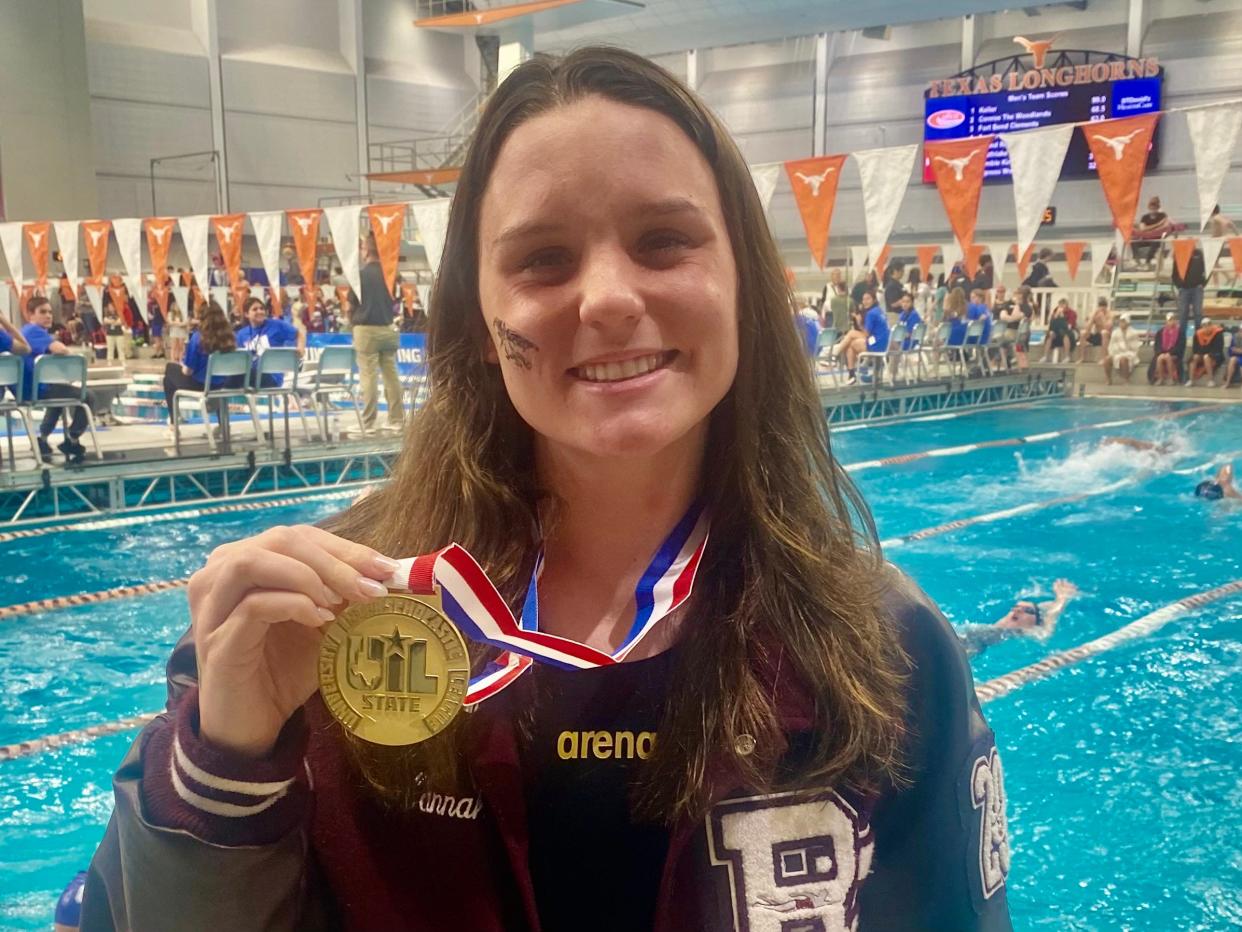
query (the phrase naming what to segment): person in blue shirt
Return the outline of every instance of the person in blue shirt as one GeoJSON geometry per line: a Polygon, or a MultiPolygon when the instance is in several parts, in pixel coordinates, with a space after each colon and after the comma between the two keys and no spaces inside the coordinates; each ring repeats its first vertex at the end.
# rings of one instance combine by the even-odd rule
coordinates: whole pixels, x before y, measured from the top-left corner
{"type": "MultiPolygon", "coordinates": [[[[4,317],[0,315],[0,353],[12,353],[16,355],[27,356],[31,350],[20,330],[4,317]]],[[[0,399],[4,398],[4,390],[0,388],[0,399]]]]}
{"type": "MultiPolygon", "coordinates": [[[[198,328],[190,335],[181,361],[167,363],[164,376],[164,388],[167,411],[170,423],[172,419],[172,399],[177,390],[204,391],[209,355],[216,352],[225,352],[237,349],[237,341],[224,311],[216,301],[211,300],[205,307],[201,307],[198,328]]],[[[219,378],[212,387],[221,387],[227,381],[219,378]]],[[[232,380],[240,382],[240,375],[232,380]]]]}
{"type": "Polygon", "coordinates": [[[820,330],[818,319],[813,310],[808,314],[805,309],[795,309],[793,315],[795,324],[802,339],[808,355],[811,359],[815,358],[820,330]]]}
{"type": "Polygon", "coordinates": [[[966,341],[972,344],[977,343],[989,343],[992,326],[992,318],[990,310],[987,305],[985,292],[981,289],[974,289],[971,293],[971,300],[967,308],[967,320],[972,321],[979,319],[983,319],[983,328],[981,336],[977,339],[971,338],[966,341]]]}
{"type": "Polygon", "coordinates": [[[922,321],[921,315],[914,307],[912,295],[907,291],[902,294],[898,302],[898,322],[905,327],[907,335],[902,345],[902,349],[908,351],[914,347],[913,331],[922,321]]]}
{"type": "MultiPolygon", "coordinates": [[[[254,356],[254,367],[257,367],[258,359],[267,349],[277,347],[296,347],[298,341],[297,330],[283,319],[268,316],[267,308],[259,297],[250,297],[244,302],[243,315],[247,322],[236,334],[237,346],[245,349],[254,356]]],[[[283,381],[281,375],[266,375],[263,379],[263,387],[272,387],[281,385],[283,381]]]]}
{"type": "MultiPolygon", "coordinates": [[[[24,390],[23,397],[28,400],[35,399],[34,373],[36,360],[43,355],[67,355],[71,352],[64,343],[54,338],[50,330],[53,325],[52,306],[46,297],[36,295],[28,300],[25,310],[26,323],[20,333],[30,351],[25,355],[24,390]]],[[[88,427],[88,409],[80,406],[69,409],[58,407],[47,407],[40,425],[37,441],[41,457],[46,464],[52,462],[52,453],[48,440],[64,413],[65,419],[65,439],[57,446],[70,464],[80,463],[85,457],[86,449],[78,440],[88,427]]],[[[43,385],[38,393],[38,399],[81,399],[94,410],[98,402],[92,393],[87,391],[83,400],[82,390],[66,384],[43,385]]]]}
{"type": "Polygon", "coordinates": [[[951,346],[963,346],[968,323],[966,294],[962,288],[958,287],[951,290],[946,298],[944,306],[944,322],[949,323],[949,332],[946,345],[951,346]]]}

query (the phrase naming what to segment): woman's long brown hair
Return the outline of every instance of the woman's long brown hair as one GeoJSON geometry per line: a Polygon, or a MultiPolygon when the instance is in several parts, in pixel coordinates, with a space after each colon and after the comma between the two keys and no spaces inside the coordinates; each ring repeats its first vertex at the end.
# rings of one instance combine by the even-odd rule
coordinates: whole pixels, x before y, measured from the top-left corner
{"type": "Polygon", "coordinates": [[[213,298],[201,311],[199,329],[203,350],[208,353],[231,351],[237,349],[236,338],[223,308],[213,298]]]}
{"type": "MultiPolygon", "coordinates": [[[[869,510],[831,455],[818,393],[790,317],[792,296],[746,164],[722,125],[693,94],[660,67],[634,54],[609,48],[585,48],[559,59],[539,56],[515,69],[492,96],[481,117],[458,182],[431,309],[429,339],[430,399],[414,418],[389,483],[328,524],[331,530],[395,556],[414,555],[457,540],[477,557],[511,605],[520,605],[534,557],[536,513],[542,495],[533,474],[532,433],[508,400],[497,366],[483,360],[488,339],[478,293],[480,203],[503,142],[525,120],[592,94],[654,111],[672,119],[700,149],[715,175],[738,273],[739,359],[735,383],[711,416],[703,494],[712,516],[712,537],[701,567],[657,742],[638,791],[645,812],[667,820],[704,811],[722,765],[750,788],[772,789],[784,740],[775,705],[774,680],[798,686],[813,720],[811,754],[790,782],[800,786],[842,784],[868,789],[900,771],[904,661],[894,630],[879,605],[883,567],[869,510]],[[757,739],[754,753],[734,753],[743,734],[757,739]]],[[[421,774],[454,753],[473,716],[461,716],[447,733],[413,751],[393,751],[349,739],[364,776],[385,796],[405,806],[416,799],[421,774]]]]}

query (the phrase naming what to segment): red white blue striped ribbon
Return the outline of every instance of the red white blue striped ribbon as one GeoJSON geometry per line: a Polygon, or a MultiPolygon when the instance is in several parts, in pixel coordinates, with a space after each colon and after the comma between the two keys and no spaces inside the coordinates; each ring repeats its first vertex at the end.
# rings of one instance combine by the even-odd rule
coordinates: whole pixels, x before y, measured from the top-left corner
{"type": "Polygon", "coordinates": [[[439,592],[444,612],[468,638],[502,649],[503,653],[483,672],[472,679],[464,702],[468,707],[494,695],[515,681],[535,660],[569,669],[585,669],[618,663],[664,619],[688,599],[708,536],[709,522],[705,509],[696,506],[678,523],[640,579],[635,592],[635,619],[623,643],[611,654],[573,640],[539,631],[537,585],[543,555],[539,557],[520,619],[515,616],[476,560],[460,545],[452,544],[438,551],[402,561],[388,582],[389,589],[425,594],[439,592]]]}

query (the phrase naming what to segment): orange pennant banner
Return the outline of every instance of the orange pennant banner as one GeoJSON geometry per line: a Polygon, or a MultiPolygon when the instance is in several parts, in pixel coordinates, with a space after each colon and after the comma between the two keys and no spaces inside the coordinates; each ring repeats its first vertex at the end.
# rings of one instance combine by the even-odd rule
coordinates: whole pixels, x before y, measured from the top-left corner
{"type": "Polygon", "coordinates": [[[1131,239],[1136,211],[1154,132],[1160,113],[1152,113],[1134,117],[1089,123],[1081,126],[1095,161],[1101,183],[1113,217],[1115,227],[1127,243],[1131,239]]]}
{"type": "Polygon", "coordinates": [[[315,272],[319,224],[323,212],[319,209],[286,210],[289,226],[293,236],[296,254],[304,282],[310,289],[312,303],[317,297],[315,286],[315,272]]]}
{"type": "Polygon", "coordinates": [[[1063,245],[1066,259],[1067,267],[1071,280],[1076,280],[1083,255],[1088,244],[1083,241],[1066,241],[1063,245]]]}
{"type": "Polygon", "coordinates": [[[34,279],[41,285],[46,284],[48,267],[50,230],[51,226],[49,222],[25,223],[22,227],[28,250],[32,258],[36,274],[34,279]]]}
{"type": "Polygon", "coordinates": [[[1235,274],[1242,275],[1242,237],[1233,237],[1228,240],[1228,243],[1235,270],[1235,274]]]}
{"type": "Polygon", "coordinates": [[[889,259],[891,255],[891,246],[886,244],[881,250],[873,265],[878,280],[883,284],[885,270],[889,259]]]}
{"type": "Polygon", "coordinates": [[[134,323],[129,305],[129,298],[128,291],[124,284],[120,284],[120,277],[115,275],[110,277],[108,290],[111,297],[113,306],[124,322],[127,328],[132,328],[134,323]]]}
{"type": "Polygon", "coordinates": [[[153,271],[157,285],[164,282],[173,235],[173,231],[176,224],[176,218],[157,217],[144,219],[144,225],[153,271]]]}
{"type": "Polygon", "coordinates": [[[392,204],[370,205],[367,209],[371,232],[375,239],[379,258],[389,294],[393,296],[400,252],[400,246],[407,205],[402,204],[392,204]]]}
{"type": "Polygon", "coordinates": [[[401,286],[401,293],[402,303],[405,308],[412,313],[415,307],[415,300],[417,296],[417,291],[415,283],[403,282],[401,286]]]}
{"type": "Polygon", "coordinates": [[[168,314],[169,290],[162,278],[157,269],[154,279],[154,284],[151,291],[156,300],[162,316],[167,319],[168,314]]]}
{"type": "Polygon", "coordinates": [[[825,263],[830,227],[841,172],[847,155],[832,155],[821,157],[785,162],[784,166],[792,188],[806,234],[811,254],[818,267],[822,269],[825,263]]]}
{"type": "Polygon", "coordinates": [[[976,225],[987,154],[994,137],[987,136],[956,140],[926,142],[923,153],[929,163],[952,229],[958,240],[968,261],[976,225]]]}
{"type": "Polygon", "coordinates": [[[1194,237],[1179,237],[1172,240],[1172,248],[1176,270],[1181,278],[1184,279],[1197,242],[1194,237]]]}
{"type": "Polygon", "coordinates": [[[81,223],[84,238],[87,250],[88,262],[90,270],[89,284],[96,285],[102,285],[104,279],[111,226],[111,222],[107,220],[89,220],[81,223]]]}
{"type": "Polygon", "coordinates": [[[241,276],[241,252],[245,214],[216,215],[210,218],[222,259],[231,285],[236,286],[241,276]]]}
{"type": "Polygon", "coordinates": [[[977,244],[971,243],[964,249],[964,266],[967,276],[973,280],[977,274],[982,256],[986,251],[986,247],[982,244],[977,244]]]}
{"type": "Polygon", "coordinates": [[[917,259],[921,275],[921,281],[928,281],[932,264],[935,256],[939,250],[939,247],[935,245],[921,245],[917,247],[917,259]]]}

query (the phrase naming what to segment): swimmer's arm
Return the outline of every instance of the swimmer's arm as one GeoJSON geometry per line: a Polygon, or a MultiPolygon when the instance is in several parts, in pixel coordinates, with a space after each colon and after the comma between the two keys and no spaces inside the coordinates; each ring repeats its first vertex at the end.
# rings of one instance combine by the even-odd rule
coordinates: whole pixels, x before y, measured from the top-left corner
{"type": "Polygon", "coordinates": [[[1051,601],[1040,603],[1040,607],[1043,623],[1030,631],[1031,636],[1042,642],[1047,640],[1053,635],[1058,621],[1067,604],[1077,595],[1077,589],[1074,585],[1063,580],[1059,580],[1053,585],[1056,592],[1056,598],[1051,601]]]}

